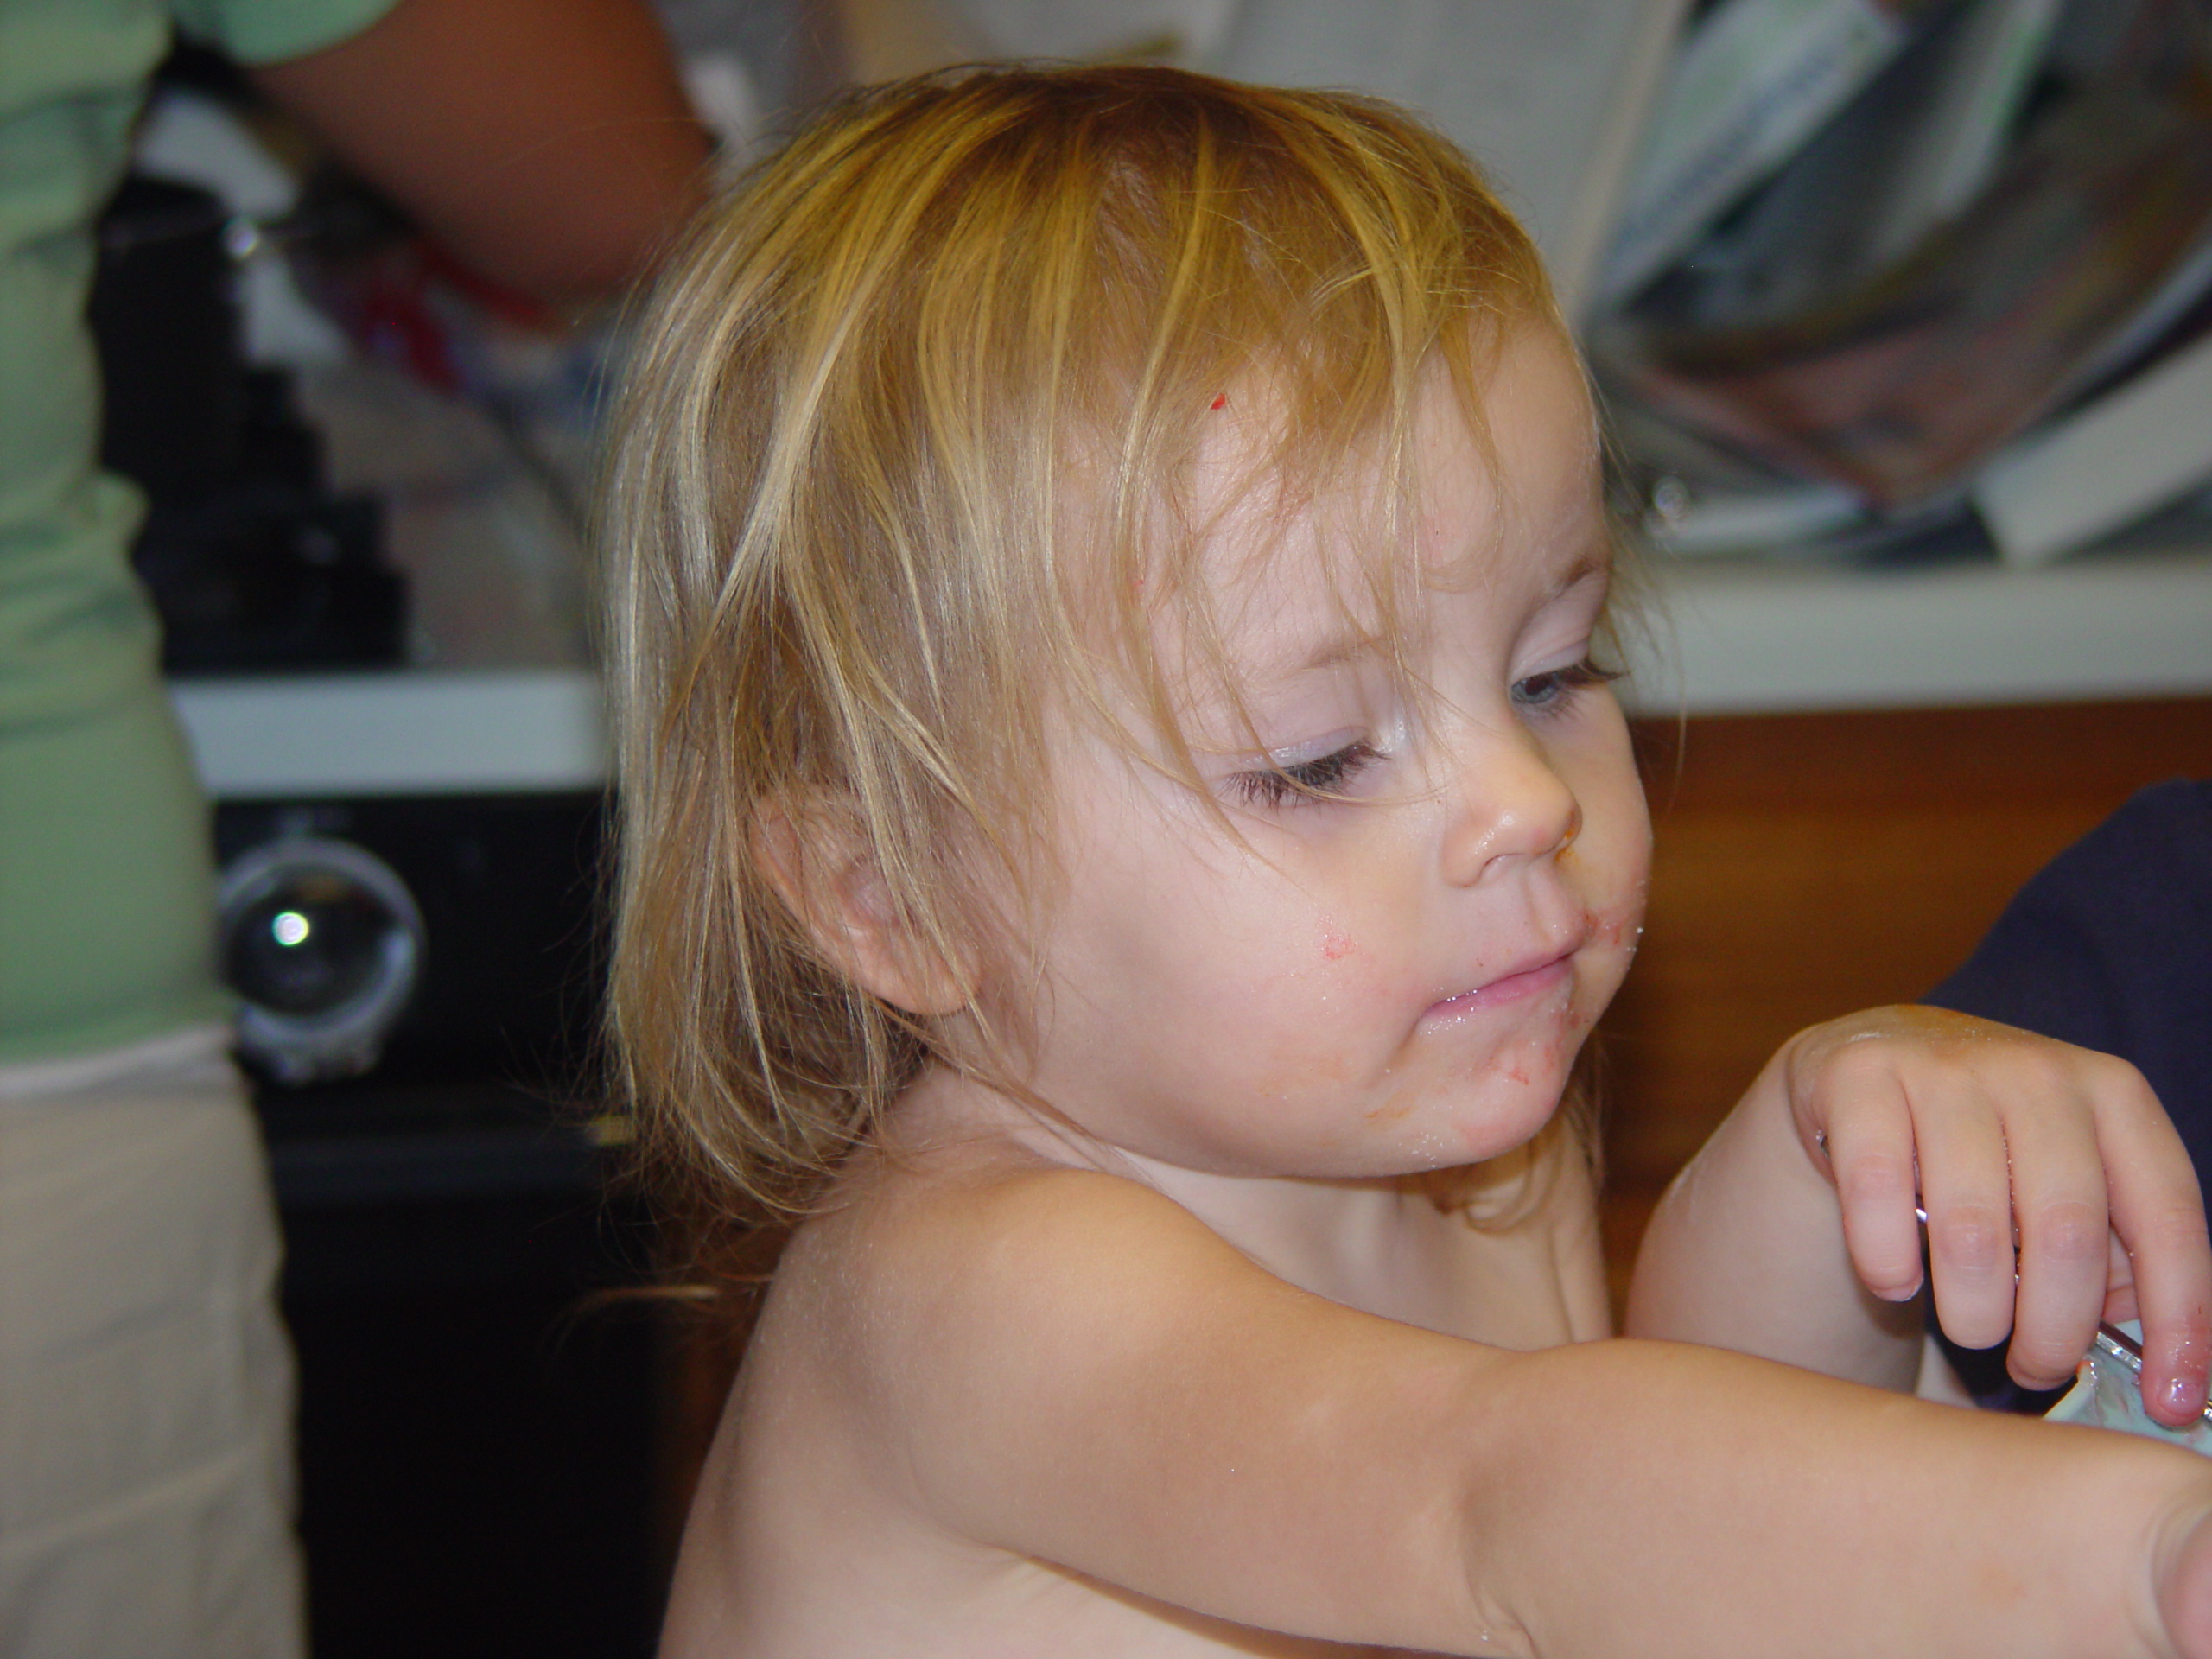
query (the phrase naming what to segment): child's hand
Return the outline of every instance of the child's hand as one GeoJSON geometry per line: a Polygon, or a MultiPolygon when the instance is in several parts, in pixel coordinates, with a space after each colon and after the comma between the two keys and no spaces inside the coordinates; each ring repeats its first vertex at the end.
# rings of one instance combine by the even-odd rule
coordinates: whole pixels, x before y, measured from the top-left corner
{"type": "Polygon", "coordinates": [[[2124,1061],[1993,1023],[1930,1007],[1878,1008],[1811,1028],[1793,1039],[1783,1054],[1791,1110],[1800,1138],[1836,1185],[1849,1257],[1864,1285],[1884,1300],[1905,1300],[1921,1289],[1923,1270],[1917,1205],[1926,1211],[1927,1260],[1942,1329],[1962,1347],[1989,1347],[2012,1333],[2007,1369],[2024,1387],[2056,1388],[2071,1377],[2101,1319],[2142,1318],[2145,1330],[2142,1401],[2157,1421],[2181,1427],[2203,1409],[2212,1340],[2212,1263],[2199,1185],[2183,1144],[2141,1074],[2124,1061]]]}

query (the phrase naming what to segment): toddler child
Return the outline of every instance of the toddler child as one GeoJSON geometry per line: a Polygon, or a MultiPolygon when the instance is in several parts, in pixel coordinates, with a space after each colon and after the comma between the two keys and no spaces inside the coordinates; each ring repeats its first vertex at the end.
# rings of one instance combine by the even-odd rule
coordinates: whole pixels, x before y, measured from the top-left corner
{"type": "Polygon", "coordinates": [[[795,1223],[698,1489],[664,1637],[671,1656],[1295,1655],[1391,1649],[1467,1655],[2212,1656],[2212,1467],[2173,1447],[1915,1402],[1924,1278],[1946,1329],[2010,1351],[2024,1382],[2069,1374],[2102,1314],[2144,1318],[2145,1402],[2168,1422],[2203,1407],[2212,1262],[2190,1167],[2141,1078],[2119,1062],[1954,1014],[1892,1008],[1814,1028],[1786,1044],[1661,1210],[1641,1260],[1626,1340],[1610,1340],[1575,1057],[1634,954],[1647,873],[1648,819],[1607,669],[1608,538],[1590,398],[1529,240],[1448,143],[1376,102],[1127,68],[967,71],[861,95],[825,116],[707,220],[656,302],[635,362],[610,504],[624,855],[613,985],[615,1044],[652,1146],[695,1173],[728,1216],[795,1223]]]}

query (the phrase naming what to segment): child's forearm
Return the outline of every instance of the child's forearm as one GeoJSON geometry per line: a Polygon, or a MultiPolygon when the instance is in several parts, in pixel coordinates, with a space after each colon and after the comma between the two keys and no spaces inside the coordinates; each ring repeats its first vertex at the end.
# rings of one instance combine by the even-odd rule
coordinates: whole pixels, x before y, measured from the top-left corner
{"type": "MultiPolygon", "coordinates": [[[[1784,1080],[1786,1050],[1768,1065],[1738,1106],[1668,1191],[1653,1216],[1638,1255],[1626,1319],[1627,1334],[1723,1346],[1888,1389],[1910,1389],[1921,1356],[1925,1292],[1888,1301],[1865,1287],[1846,1249],[1837,1193],[1808,1158],[1791,1117],[1784,1080]]],[[[1897,1172],[1909,1191],[1913,1174],[1908,1166],[1897,1172]]],[[[1894,1294],[1913,1289],[1902,1284],[1884,1287],[1894,1294]]]]}
{"type": "Polygon", "coordinates": [[[1493,1454],[1520,1429],[1522,1455],[1499,1457],[1475,1497],[1471,1550],[1485,1628],[1512,1632],[1515,1648],[1537,1655],[1619,1654],[1649,1659],[1887,1654],[2062,1659],[2206,1651],[2201,1628],[2171,1641],[2168,1623],[2200,1624],[2188,1600],[2211,1562],[2212,1466],[2188,1453],[2133,1438],[1933,1406],[1709,1350],[1630,1341],[1552,1351],[1510,1360],[1486,1380],[1486,1409],[1497,1414],[1493,1454]]]}

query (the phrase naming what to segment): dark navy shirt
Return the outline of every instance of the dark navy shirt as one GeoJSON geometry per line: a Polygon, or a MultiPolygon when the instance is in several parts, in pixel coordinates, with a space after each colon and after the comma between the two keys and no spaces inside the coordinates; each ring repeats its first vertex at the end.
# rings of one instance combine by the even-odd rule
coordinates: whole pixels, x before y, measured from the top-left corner
{"type": "MultiPolygon", "coordinates": [[[[2212,1189],[2212,784],[2177,780],[2148,788],[2037,874],[2015,898],[1970,959],[1924,999],[1930,1004],[1998,1020],[2128,1059],[2142,1071],[2181,1132],[2203,1185],[2212,1189]]],[[[2041,1409],[2057,1397],[2016,1389],[2004,1376],[2002,1347],[1980,1355],[1951,1349],[1952,1360],[1984,1403],[2018,1409],[2041,1409]]]]}

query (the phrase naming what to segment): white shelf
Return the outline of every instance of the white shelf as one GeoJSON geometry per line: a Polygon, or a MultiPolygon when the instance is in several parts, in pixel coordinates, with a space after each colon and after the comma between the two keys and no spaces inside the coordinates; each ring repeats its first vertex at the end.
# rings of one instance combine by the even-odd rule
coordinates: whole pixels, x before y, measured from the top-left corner
{"type": "Polygon", "coordinates": [[[209,793],[223,799],[553,791],[596,789],[607,777],[607,749],[597,680],[587,669],[426,670],[175,682],[171,691],[209,793]]]}
{"type": "Polygon", "coordinates": [[[2212,694],[2212,547],[2177,550],[2102,553],[2041,570],[1964,563],[1924,569],[1867,570],[1776,559],[1653,560],[1657,600],[1646,645],[1630,651],[1636,673],[1627,687],[1630,706],[1647,713],[1729,714],[2077,701],[2212,694]]]}

